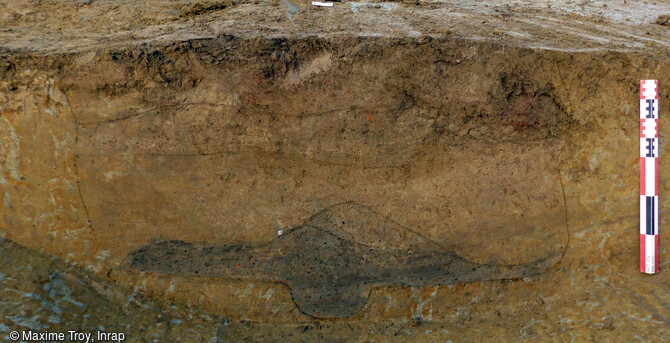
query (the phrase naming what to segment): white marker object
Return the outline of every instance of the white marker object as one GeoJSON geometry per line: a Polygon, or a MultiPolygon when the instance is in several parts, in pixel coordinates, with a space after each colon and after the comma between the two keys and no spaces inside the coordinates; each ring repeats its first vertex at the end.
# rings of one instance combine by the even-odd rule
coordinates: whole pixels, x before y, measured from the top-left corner
{"type": "Polygon", "coordinates": [[[659,149],[658,126],[658,80],[640,80],[640,87],[640,271],[649,274],[654,274],[658,272],[658,211],[659,207],[658,200],[658,155],[659,149]]]}
{"type": "Polygon", "coordinates": [[[332,7],[333,5],[332,1],[331,3],[324,2],[312,1],[312,5],[318,6],[321,7],[332,7]]]}

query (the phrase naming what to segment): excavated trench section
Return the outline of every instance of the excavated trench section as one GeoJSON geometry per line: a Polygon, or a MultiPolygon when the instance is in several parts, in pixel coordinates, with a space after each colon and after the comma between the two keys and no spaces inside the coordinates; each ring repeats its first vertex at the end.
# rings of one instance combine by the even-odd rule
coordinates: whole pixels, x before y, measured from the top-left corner
{"type": "MultiPolygon", "coordinates": [[[[360,321],[409,320],[465,326],[470,321],[454,313],[465,308],[485,324],[491,309],[520,317],[509,323],[564,315],[571,306],[563,301],[603,287],[603,294],[651,281],[637,277],[638,107],[638,80],[668,76],[667,61],[639,53],[550,51],[447,38],[245,38],[224,36],[73,54],[41,56],[8,53],[2,57],[1,100],[0,223],[11,241],[84,267],[123,292],[139,292],[149,298],[236,321],[283,325],[327,318],[333,326],[360,321]],[[608,283],[593,285],[589,271],[608,283]]],[[[668,108],[668,97],[661,92],[660,108],[668,108]]],[[[668,188],[662,177],[658,186],[661,194],[668,188]]]]}

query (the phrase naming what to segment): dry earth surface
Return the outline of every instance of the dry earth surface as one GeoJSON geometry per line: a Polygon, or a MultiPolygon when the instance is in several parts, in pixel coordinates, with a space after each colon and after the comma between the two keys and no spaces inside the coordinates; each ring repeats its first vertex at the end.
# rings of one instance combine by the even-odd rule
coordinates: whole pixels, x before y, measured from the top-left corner
{"type": "Polygon", "coordinates": [[[670,276],[663,248],[666,207],[661,200],[660,274],[650,276],[638,272],[639,79],[660,80],[660,199],[668,190],[664,114],[669,105],[670,27],[655,22],[670,11],[670,1],[471,1],[337,2],[331,9],[307,5],[291,16],[284,1],[0,1],[0,338],[7,340],[12,330],[63,332],[68,330],[125,332],[128,342],[316,341],[437,342],[538,341],[662,341],[670,335],[670,276]]]}

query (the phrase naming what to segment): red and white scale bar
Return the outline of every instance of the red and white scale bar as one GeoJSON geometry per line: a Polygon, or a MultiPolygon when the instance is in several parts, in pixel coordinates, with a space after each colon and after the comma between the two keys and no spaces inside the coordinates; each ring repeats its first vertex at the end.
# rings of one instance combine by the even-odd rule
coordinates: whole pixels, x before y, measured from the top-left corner
{"type": "Polygon", "coordinates": [[[649,274],[658,273],[658,155],[659,149],[658,126],[658,80],[641,80],[640,85],[640,210],[640,271],[649,274]]]}

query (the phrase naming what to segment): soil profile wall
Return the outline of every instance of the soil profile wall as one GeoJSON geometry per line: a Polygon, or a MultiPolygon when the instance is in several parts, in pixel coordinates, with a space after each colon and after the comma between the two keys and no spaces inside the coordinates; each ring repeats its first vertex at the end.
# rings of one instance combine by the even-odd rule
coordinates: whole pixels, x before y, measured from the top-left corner
{"type": "MultiPolygon", "coordinates": [[[[667,76],[667,60],[632,52],[567,52],[521,48],[457,39],[332,38],[250,39],[224,37],[50,56],[3,55],[0,101],[0,196],[0,225],[12,241],[78,265],[127,290],[137,287],[153,298],[228,318],[276,324],[297,323],[322,313],[339,321],[406,319],[448,320],[466,293],[490,300],[493,292],[503,292],[508,313],[537,312],[544,304],[524,302],[528,291],[558,298],[588,290],[583,268],[615,270],[636,282],[637,248],[636,231],[638,179],[637,90],[639,79],[667,76]],[[301,243],[288,242],[291,263],[281,265],[294,279],[308,275],[323,255],[363,248],[402,257],[417,251],[454,255],[476,265],[529,269],[490,277],[486,268],[460,282],[420,281],[426,254],[400,263],[388,262],[382,282],[373,282],[364,302],[313,305],[311,312],[294,303],[293,285],[283,273],[241,273],[236,267],[203,275],[192,268],[177,274],[155,264],[156,250],[145,250],[163,244],[192,244],[209,253],[188,252],[174,261],[187,265],[226,260],[223,247],[261,249],[254,261],[270,264],[277,252],[262,250],[294,236],[278,236],[310,225],[338,239],[312,255],[299,254],[301,243]],[[430,299],[415,294],[430,290],[430,299]],[[416,271],[416,280],[403,277],[416,271]]],[[[668,97],[660,96],[660,107],[668,109],[668,97]]],[[[383,255],[360,255],[367,262],[383,255]]],[[[302,295],[316,296],[309,284],[302,295]]],[[[668,189],[661,176],[659,193],[668,189]]],[[[475,313],[493,305],[481,303],[475,313]]]]}

